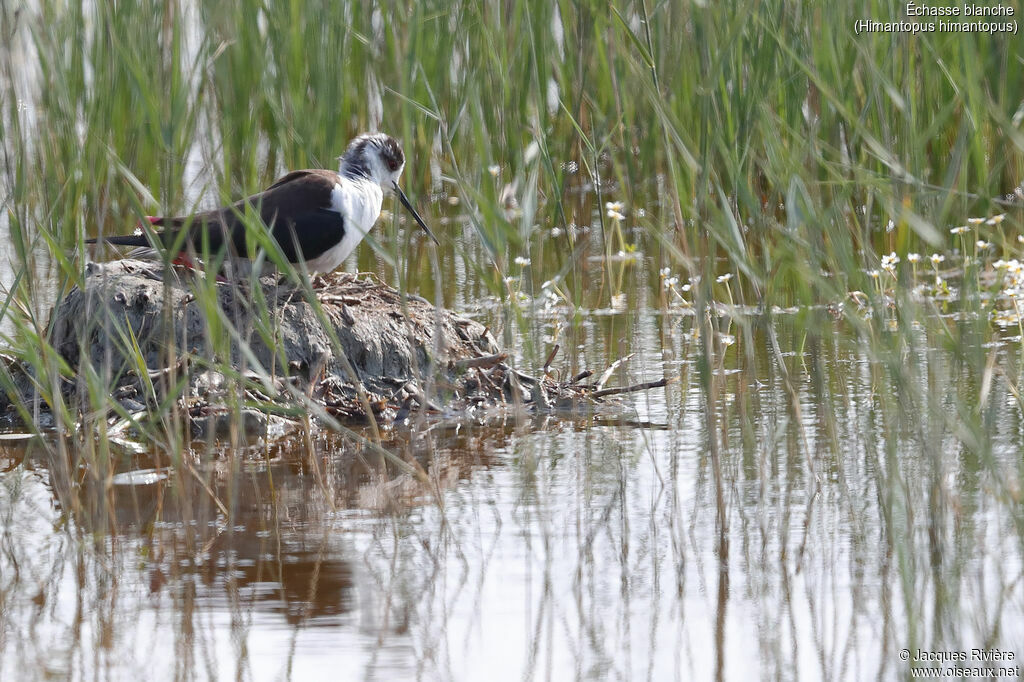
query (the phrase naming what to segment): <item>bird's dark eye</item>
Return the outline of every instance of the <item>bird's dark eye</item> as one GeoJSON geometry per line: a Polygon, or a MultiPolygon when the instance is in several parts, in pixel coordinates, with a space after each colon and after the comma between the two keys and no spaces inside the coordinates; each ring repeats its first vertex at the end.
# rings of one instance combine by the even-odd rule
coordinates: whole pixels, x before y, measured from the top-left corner
{"type": "Polygon", "coordinates": [[[397,170],[401,166],[400,161],[396,157],[392,156],[388,156],[386,160],[387,164],[389,170],[393,172],[397,170]]]}

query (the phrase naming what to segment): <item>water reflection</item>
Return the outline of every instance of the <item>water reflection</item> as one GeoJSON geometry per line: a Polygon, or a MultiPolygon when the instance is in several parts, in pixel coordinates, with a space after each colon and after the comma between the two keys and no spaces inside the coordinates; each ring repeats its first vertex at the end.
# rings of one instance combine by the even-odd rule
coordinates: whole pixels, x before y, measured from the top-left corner
{"type": "MultiPolygon", "coordinates": [[[[373,450],[336,436],[316,435],[228,454],[199,448],[184,458],[124,452],[107,464],[90,461],[85,448],[64,455],[50,443],[5,443],[0,504],[5,520],[0,569],[8,650],[39,669],[120,676],[149,665],[164,665],[186,678],[206,669],[216,676],[322,678],[325,665],[333,678],[707,678],[901,676],[898,649],[917,645],[935,648],[975,639],[1005,649],[1024,639],[1019,525],[1021,414],[1003,378],[989,378],[994,412],[988,446],[976,457],[958,447],[940,397],[981,388],[980,377],[952,363],[926,328],[918,355],[899,365],[866,355],[840,324],[823,315],[819,326],[780,317],[770,322],[777,353],[763,320],[735,324],[736,344],[722,348],[703,381],[690,318],[639,312],[630,319],[601,319],[574,332],[587,350],[570,353],[580,364],[607,345],[637,354],[627,365],[621,383],[664,373],[676,379],[663,390],[623,398],[619,407],[576,418],[558,416],[392,430],[381,444],[415,467],[407,470],[382,461],[373,450]],[[615,329],[629,329],[628,344],[617,342],[615,329]]],[[[1005,357],[1016,346],[995,344],[989,351],[1005,357]]]]}

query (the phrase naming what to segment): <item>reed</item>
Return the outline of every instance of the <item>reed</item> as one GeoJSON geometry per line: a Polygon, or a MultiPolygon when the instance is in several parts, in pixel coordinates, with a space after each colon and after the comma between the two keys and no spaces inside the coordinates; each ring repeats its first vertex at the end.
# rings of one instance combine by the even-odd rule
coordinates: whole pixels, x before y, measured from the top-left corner
{"type": "MultiPolygon", "coordinates": [[[[21,415],[69,477],[80,468],[104,491],[131,440],[168,455],[186,507],[208,505],[236,514],[230,496],[204,467],[223,453],[187,443],[183,377],[171,374],[145,388],[154,409],[145,421],[124,411],[109,390],[118,373],[151,371],[130,334],[117,341],[130,366],[85,364],[74,371],[49,342],[48,309],[83,277],[87,237],[127,232],[145,213],[176,214],[247,195],[292,168],[331,165],[356,133],[377,128],[402,138],[407,158],[405,185],[443,241],[438,257],[414,245],[395,209],[354,263],[402,290],[486,318],[520,365],[537,371],[558,342],[571,374],[616,360],[657,339],[662,360],[643,360],[642,369],[671,376],[665,407],[673,447],[697,438],[704,453],[694,496],[714,511],[712,555],[756,570],[758,546],[829,564],[806,543],[831,539],[821,513],[850,537],[850,561],[877,561],[883,637],[890,646],[963,646],[973,636],[998,640],[1001,611],[993,606],[988,623],[964,623],[972,604],[954,589],[973,575],[970,553],[992,549],[978,510],[995,515],[1022,547],[1021,461],[1005,454],[1021,444],[1021,288],[1024,162],[1022,44],[1012,33],[854,34],[856,19],[896,20],[906,3],[869,0],[853,3],[711,3],[575,0],[399,1],[383,5],[331,0],[75,3],[41,0],[22,8],[0,7],[0,223],[10,266],[0,266],[3,356],[25,364],[53,422],[42,421],[39,405],[24,405],[21,415]],[[738,501],[754,498],[759,532],[738,501]]],[[[288,370],[284,356],[273,367],[231,366],[229,346],[247,341],[223,311],[211,278],[194,287],[210,331],[200,366],[223,373],[236,395],[288,370]]],[[[396,457],[379,431],[352,433],[297,394],[289,407],[237,398],[231,407],[312,415],[340,431],[366,455],[391,457],[385,472],[437,476],[431,465],[396,457]]],[[[669,518],[672,570],[686,565],[685,508],[674,488],[659,518],[669,518]]],[[[543,497],[546,475],[533,454],[515,463],[526,488],[543,497]]],[[[101,519],[111,499],[67,493],[72,506],[101,519]]],[[[772,590],[790,590],[785,565],[756,596],[770,612],[772,590]]],[[[251,333],[274,340],[277,325],[269,306],[251,333]]],[[[0,368],[0,389],[11,392],[17,383],[9,361],[0,368]]],[[[787,654],[781,637],[763,646],[780,660],[787,654]]],[[[678,473],[678,453],[658,464],[678,473]]],[[[542,532],[551,541],[553,520],[544,516],[542,532]]],[[[307,422],[307,448],[320,438],[307,422]]],[[[588,459],[587,472],[610,475],[588,459]]]]}

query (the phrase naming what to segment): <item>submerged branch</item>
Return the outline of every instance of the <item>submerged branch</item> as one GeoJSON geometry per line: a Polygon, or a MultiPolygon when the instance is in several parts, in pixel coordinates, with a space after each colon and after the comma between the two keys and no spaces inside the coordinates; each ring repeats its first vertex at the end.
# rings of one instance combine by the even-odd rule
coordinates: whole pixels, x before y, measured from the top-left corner
{"type": "Polygon", "coordinates": [[[629,393],[663,387],[670,383],[671,379],[667,378],[626,386],[597,390],[592,393],[590,397],[598,398],[613,395],[629,393]]]}

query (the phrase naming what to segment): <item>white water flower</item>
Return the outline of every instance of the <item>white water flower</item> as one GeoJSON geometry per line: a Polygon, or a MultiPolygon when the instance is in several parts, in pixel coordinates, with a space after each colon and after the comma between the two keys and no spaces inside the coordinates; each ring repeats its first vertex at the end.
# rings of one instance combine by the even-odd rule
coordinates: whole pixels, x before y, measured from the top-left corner
{"type": "Polygon", "coordinates": [[[895,270],[895,266],[900,262],[900,258],[893,251],[888,255],[883,255],[881,259],[881,267],[886,270],[891,272],[895,270]]]}
{"type": "Polygon", "coordinates": [[[500,165],[490,165],[487,170],[492,177],[497,177],[500,172],[500,165]]]}
{"type": "Polygon", "coordinates": [[[522,257],[521,256],[514,259],[514,263],[522,267],[528,266],[532,263],[530,258],[522,257]]]}
{"type": "Polygon", "coordinates": [[[719,283],[726,283],[730,281],[733,277],[733,273],[725,273],[717,278],[716,281],[719,283]]]}
{"type": "Polygon", "coordinates": [[[968,224],[977,225],[983,223],[987,219],[978,217],[975,217],[967,219],[968,224]]]}
{"type": "Polygon", "coordinates": [[[618,200],[614,202],[606,202],[605,207],[608,211],[622,212],[624,208],[624,204],[618,200]]]}
{"type": "Polygon", "coordinates": [[[933,253],[930,258],[932,264],[937,266],[940,263],[944,262],[945,256],[937,253],[933,253]]]}
{"type": "Polygon", "coordinates": [[[954,235],[958,235],[963,234],[969,231],[970,227],[966,225],[962,226],[955,227],[950,229],[950,233],[954,235]]]}
{"type": "Polygon", "coordinates": [[[910,253],[906,255],[909,263],[915,264],[919,262],[921,257],[919,253],[910,253]]]}
{"type": "Polygon", "coordinates": [[[999,225],[1005,218],[1005,214],[999,214],[990,218],[985,222],[989,225],[999,225]]]}

